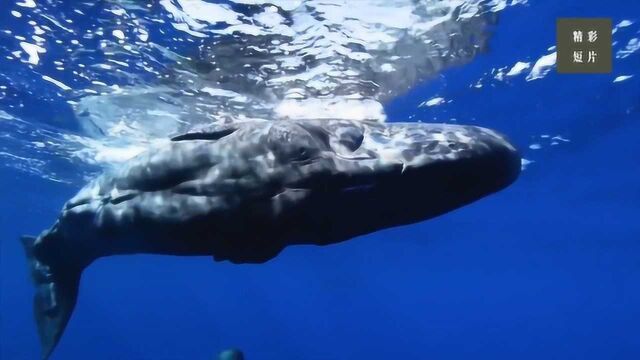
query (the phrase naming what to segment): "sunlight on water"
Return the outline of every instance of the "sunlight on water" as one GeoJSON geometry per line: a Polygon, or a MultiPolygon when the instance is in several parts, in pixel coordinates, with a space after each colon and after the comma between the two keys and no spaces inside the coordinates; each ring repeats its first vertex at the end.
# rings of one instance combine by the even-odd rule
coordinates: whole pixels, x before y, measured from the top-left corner
{"type": "MultiPolygon", "coordinates": [[[[0,24],[0,45],[6,70],[0,73],[0,130],[2,138],[0,153],[6,165],[60,181],[68,181],[93,170],[85,164],[107,165],[127,160],[150,146],[197,125],[243,121],[248,119],[335,118],[387,121],[383,104],[453,66],[468,63],[485,50],[499,12],[512,5],[526,4],[526,0],[459,1],[368,0],[356,1],[240,0],[217,2],[197,0],[121,1],[22,1],[7,9],[7,24],[0,24]]],[[[528,81],[544,78],[555,65],[555,53],[552,48],[535,61],[514,60],[510,65],[490,71],[470,87],[480,88],[496,81],[505,81],[522,76],[528,81]]],[[[617,56],[623,58],[638,50],[637,37],[620,46],[617,56]]],[[[445,106],[452,101],[434,95],[419,107],[445,106]]],[[[630,21],[618,25],[616,29],[635,25],[630,21]]]]}

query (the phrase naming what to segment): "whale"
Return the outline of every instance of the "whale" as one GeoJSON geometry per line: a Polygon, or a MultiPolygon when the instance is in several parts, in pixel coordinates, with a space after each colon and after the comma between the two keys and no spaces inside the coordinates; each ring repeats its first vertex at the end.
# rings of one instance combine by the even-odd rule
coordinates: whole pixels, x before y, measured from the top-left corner
{"type": "Polygon", "coordinates": [[[33,308],[44,360],[48,358],[60,340],[76,305],[81,274],[94,260],[114,255],[151,254],[186,256],[207,256],[217,261],[260,264],[274,258],[285,248],[292,245],[329,245],[388,228],[417,223],[449,212],[506,188],[518,178],[522,166],[519,152],[506,137],[488,128],[466,125],[361,121],[334,119],[307,120],[249,120],[233,124],[201,126],[175,136],[93,179],[65,204],[53,225],[37,236],[21,237],[35,289],[33,308]]]}

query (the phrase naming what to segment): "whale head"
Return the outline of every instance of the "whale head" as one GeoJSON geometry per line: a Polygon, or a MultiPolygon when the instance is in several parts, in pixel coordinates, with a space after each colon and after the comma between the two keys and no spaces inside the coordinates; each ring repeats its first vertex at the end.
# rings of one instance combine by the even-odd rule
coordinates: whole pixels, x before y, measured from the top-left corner
{"type": "Polygon", "coordinates": [[[277,193],[269,198],[275,221],[287,227],[292,238],[289,242],[323,244],[337,242],[359,235],[390,227],[418,222],[445,213],[505,188],[518,177],[521,165],[518,151],[502,136],[492,130],[473,126],[415,123],[386,123],[338,120],[275,121],[267,131],[265,151],[269,151],[270,171],[263,179],[277,185],[277,193]]]}

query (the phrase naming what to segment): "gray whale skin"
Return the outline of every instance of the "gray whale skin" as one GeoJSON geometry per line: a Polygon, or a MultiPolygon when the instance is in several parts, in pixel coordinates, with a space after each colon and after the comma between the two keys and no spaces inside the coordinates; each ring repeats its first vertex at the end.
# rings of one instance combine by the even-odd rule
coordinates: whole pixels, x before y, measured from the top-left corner
{"type": "Polygon", "coordinates": [[[223,126],[204,127],[179,136],[132,159],[118,168],[97,177],[66,203],[53,226],[36,237],[22,237],[35,288],[34,311],[44,359],[48,358],[61,337],[75,305],[82,270],[97,258],[113,255],[142,253],[193,256],[211,256],[217,261],[227,260],[234,263],[262,263],[273,258],[287,245],[304,244],[328,245],[386,228],[419,222],[448,212],[506,187],[518,177],[521,167],[519,153],[504,137],[489,129],[471,126],[415,123],[385,123],[339,120],[253,121],[223,126]]]}

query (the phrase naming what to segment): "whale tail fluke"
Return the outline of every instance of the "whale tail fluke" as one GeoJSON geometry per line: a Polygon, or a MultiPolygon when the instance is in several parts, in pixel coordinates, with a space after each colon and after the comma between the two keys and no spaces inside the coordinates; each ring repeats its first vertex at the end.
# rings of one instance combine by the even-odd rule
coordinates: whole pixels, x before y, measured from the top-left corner
{"type": "Polygon", "coordinates": [[[77,267],[57,264],[51,265],[44,262],[38,256],[36,238],[24,235],[21,239],[24,247],[33,282],[36,288],[33,305],[34,313],[42,350],[42,359],[47,359],[57,344],[70,318],[76,304],[82,267],[77,267]]]}

